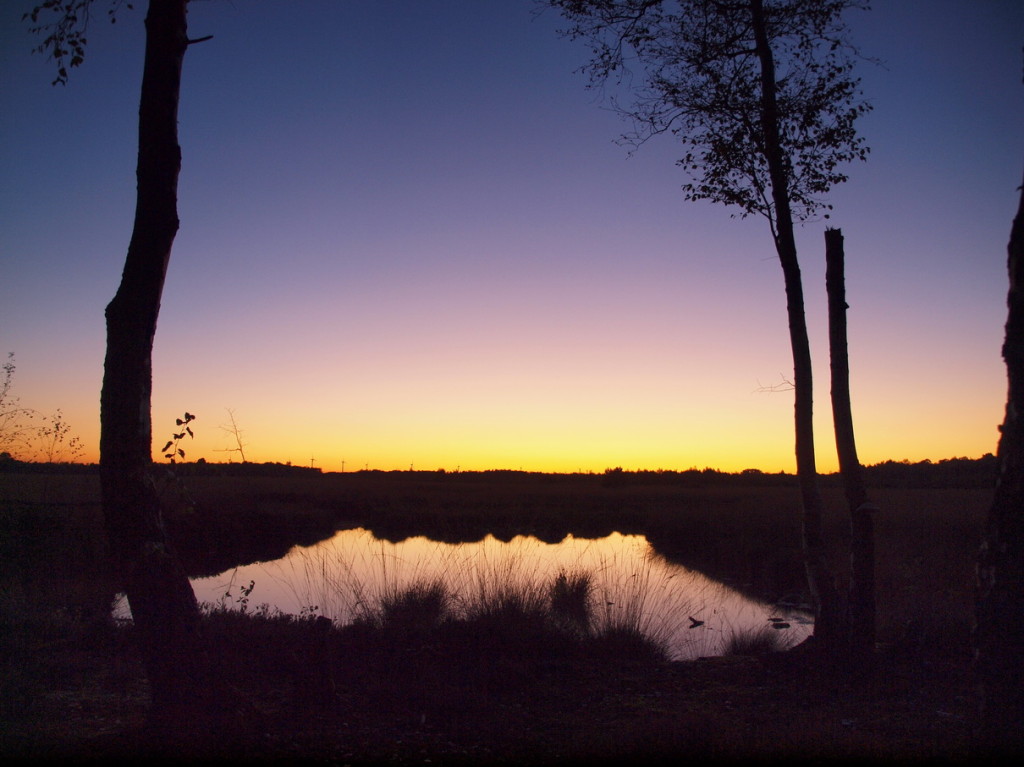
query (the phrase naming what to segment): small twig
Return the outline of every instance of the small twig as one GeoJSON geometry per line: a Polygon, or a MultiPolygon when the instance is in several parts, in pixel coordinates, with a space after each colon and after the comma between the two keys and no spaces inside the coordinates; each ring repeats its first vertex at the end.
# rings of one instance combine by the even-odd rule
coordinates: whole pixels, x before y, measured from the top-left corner
{"type": "Polygon", "coordinates": [[[795,388],[794,384],[783,375],[780,373],[781,382],[769,385],[759,385],[755,392],[760,393],[774,393],[794,390],[795,388]]]}

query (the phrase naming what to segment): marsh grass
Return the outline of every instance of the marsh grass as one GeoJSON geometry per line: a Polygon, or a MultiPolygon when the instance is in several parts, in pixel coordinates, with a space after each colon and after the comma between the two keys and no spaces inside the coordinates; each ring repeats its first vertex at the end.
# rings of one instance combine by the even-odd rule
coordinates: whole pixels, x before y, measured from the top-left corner
{"type": "Polygon", "coordinates": [[[534,634],[555,631],[561,636],[583,640],[635,637],[635,643],[656,645],[663,656],[693,655],[693,648],[678,647],[680,631],[694,612],[709,609],[708,600],[718,598],[711,582],[660,561],[642,538],[618,536],[610,554],[596,542],[567,538],[562,548],[521,536],[505,543],[489,537],[475,544],[444,544],[421,538],[408,539],[400,545],[374,539],[370,532],[355,530],[340,534],[328,545],[293,551],[291,558],[266,568],[266,575],[292,592],[291,603],[332,619],[339,626],[358,622],[362,629],[392,627],[407,635],[419,628],[433,630],[443,623],[473,622],[498,645],[498,626],[505,625],[512,635],[531,626],[534,634]]]}
{"type": "Polygon", "coordinates": [[[552,618],[566,630],[582,636],[588,636],[592,630],[593,614],[592,598],[594,586],[592,573],[582,571],[567,572],[562,569],[550,585],[548,593],[552,618]]]}
{"type": "Polygon", "coordinates": [[[757,628],[741,630],[737,629],[729,633],[724,642],[722,655],[731,656],[761,656],[784,650],[786,645],[781,639],[780,632],[769,624],[757,628]]]}
{"type": "MultiPolygon", "coordinates": [[[[466,683],[475,689],[502,672],[530,678],[542,669],[574,662],[583,655],[618,660],[664,661],[670,657],[671,620],[694,608],[688,600],[674,610],[663,611],[648,600],[653,593],[677,585],[659,573],[653,557],[631,556],[629,573],[622,571],[623,562],[594,557],[585,543],[574,542],[584,552],[569,566],[552,561],[538,565],[537,550],[546,551],[544,543],[522,538],[508,543],[488,539],[479,545],[448,545],[417,538],[401,547],[354,530],[333,545],[293,551],[293,557],[263,569],[268,585],[290,590],[293,605],[302,605],[297,617],[329,619],[362,665],[398,685],[395,675],[422,674],[430,677],[443,658],[455,678],[467,674],[466,683]],[[414,661],[435,669],[410,671],[408,665],[414,661]]],[[[207,609],[218,619],[228,612],[246,612],[249,597],[261,593],[261,582],[233,574],[225,580],[225,596],[207,609]]],[[[248,612],[261,619],[284,618],[263,604],[248,612]]]]}
{"type": "MultiPolygon", "coordinates": [[[[724,633],[733,617],[743,626],[766,620],[768,606],[750,601],[730,588],[663,559],[642,536],[613,535],[598,541],[568,537],[554,545],[523,535],[504,542],[489,536],[475,543],[448,544],[417,537],[397,543],[377,539],[371,532],[358,528],[339,532],[331,539],[310,548],[296,548],[283,560],[250,566],[220,576],[220,587],[241,603],[239,609],[268,600],[291,614],[324,616],[340,627],[358,622],[362,631],[393,626],[388,632],[414,640],[417,629],[429,633],[445,623],[476,621],[495,644],[500,644],[495,627],[504,621],[515,635],[515,624],[535,627],[534,635],[556,629],[560,639],[601,640],[604,647],[625,643],[656,646],[660,654],[676,660],[721,654],[724,633]],[[256,578],[255,594],[251,596],[240,587],[249,583],[256,578]],[[692,631],[691,616],[700,616],[702,630],[692,631]]],[[[795,623],[788,645],[803,639],[809,629],[795,623]]]]}
{"type": "Polygon", "coordinates": [[[540,664],[584,652],[587,647],[604,651],[613,646],[630,657],[666,660],[668,652],[664,646],[638,629],[636,625],[602,623],[595,616],[595,605],[590,588],[592,576],[583,572],[570,575],[561,573],[549,583],[516,580],[498,586],[485,580],[477,580],[478,590],[469,594],[456,594],[442,581],[417,582],[404,588],[391,589],[375,606],[362,601],[360,614],[346,627],[381,647],[397,647],[410,654],[427,647],[444,646],[444,650],[466,658],[483,656],[530,659],[540,664]]]}
{"type": "Polygon", "coordinates": [[[436,580],[431,582],[416,583],[403,590],[388,594],[380,605],[381,626],[405,633],[428,633],[434,630],[449,617],[452,596],[443,582],[436,580]]]}

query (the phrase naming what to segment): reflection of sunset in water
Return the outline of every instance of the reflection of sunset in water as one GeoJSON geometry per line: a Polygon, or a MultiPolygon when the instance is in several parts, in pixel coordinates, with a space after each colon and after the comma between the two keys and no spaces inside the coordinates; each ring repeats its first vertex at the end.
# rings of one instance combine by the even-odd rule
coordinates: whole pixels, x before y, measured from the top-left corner
{"type": "Polygon", "coordinates": [[[558,544],[546,544],[533,537],[518,536],[506,543],[489,536],[475,543],[446,544],[415,536],[398,543],[380,540],[362,528],[338,532],[334,537],[309,548],[295,547],[284,559],[240,567],[212,577],[192,581],[199,601],[238,606],[242,587],[255,583],[245,606],[251,611],[263,605],[295,615],[312,610],[342,624],[379,604],[381,598],[417,584],[443,582],[455,597],[456,606],[495,596],[508,589],[515,591],[546,590],[559,574],[587,573],[593,578],[592,610],[597,625],[634,625],[656,639],[664,640],[676,659],[718,654],[732,634],[756,632],[771,626],[770,618],[783,618],[790,627],[779,630],[779,640],[790,645],[807,637],[810,628],[805,619],[752,601],[721,584],[657,556],[644,536],[614,533],[602,539],[579,539],[570,535],[558,544]]]}

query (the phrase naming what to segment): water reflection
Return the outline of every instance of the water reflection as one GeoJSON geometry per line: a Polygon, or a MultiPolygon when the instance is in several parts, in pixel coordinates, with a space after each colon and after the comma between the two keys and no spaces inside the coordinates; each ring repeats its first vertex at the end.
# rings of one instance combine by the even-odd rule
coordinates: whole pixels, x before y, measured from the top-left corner
{"type": "Polygon", "coordinates": [[[731,635],[757,632],[774,625],[783,646],[799,643],[811,632],[807,617],[750,600],[729,588],[656,555],[644,536],[614,533],[602,539],[582,539],[569,536],[555,544],[520,535],[505,543],[489,536],[476,543],[447,544],[416,536],[397,543],[376,539],[371,532],[360,528],[337,532],[336,536],[310,547],[295,547],[281,560],[242,566],[216,576],[192,580],[199,601],[252,610],[264,609],[298,615],[313,612],[343,624],[379,604],[381,598],[418,583],[443,581],[458,602],[486,598],[508,588],[546,589],[560,573],[590,573],[593,582],[594,617],[601,625],[637,625],[650,635],[665,642],[675,660],[720,654],[731,635]]]}

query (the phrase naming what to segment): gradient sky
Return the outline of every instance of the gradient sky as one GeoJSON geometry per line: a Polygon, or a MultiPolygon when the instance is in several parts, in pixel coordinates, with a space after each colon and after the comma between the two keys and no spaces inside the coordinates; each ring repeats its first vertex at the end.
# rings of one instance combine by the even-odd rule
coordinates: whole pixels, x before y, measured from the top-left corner
{"type": "MultiPolygon", "coordinates": [[[[613,141],[627,126],[584,87],[587,50],[556,35],[564,24],[553,11],[536,18],[531,0],[214,0],[190,4],[190,36],[214,35],[186,55],[180,113],[180,230],[174,246],[154,351],[154,440],[161,443],[185,409],[198,416],[188,458],[238,459],[220,426],[231,408],[245,433],[249,461],[288,461],[325,468],[578,470],[699,468],[793,470],[792,393],[760,390],[792,376],[782,277],[765,221],[732,219],[728,208],[684,201],[678,147],[666,136],[631,156],[613,141]]],[[[1006,246],[1024,165],[1023,4],[1015,0],[877,0],[875,10],[849,16],[856,43],[885,65],[860,70],[874,110],[861,124],[873,152],[830,197],[846,244],[853,404],[861,461],[938,459],[994,452],[1007,389],[1000,351],[1006,309],[1006,246]]],[[[31,2],[4,2],[0,28],[0,352],[16,354],[15,392],[24,406],[63,413],[96,460],[106,304],[116,291],[132,224],[144,2],[112,26],[97,12],[85,61],[66,87],[51,87],[54,71],[18,19],[31,2]]],[[[815,368],[818,468],[836,468],[829,402],[822,221],[798,231],[815,368]]]]}

